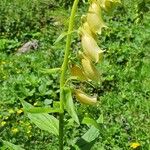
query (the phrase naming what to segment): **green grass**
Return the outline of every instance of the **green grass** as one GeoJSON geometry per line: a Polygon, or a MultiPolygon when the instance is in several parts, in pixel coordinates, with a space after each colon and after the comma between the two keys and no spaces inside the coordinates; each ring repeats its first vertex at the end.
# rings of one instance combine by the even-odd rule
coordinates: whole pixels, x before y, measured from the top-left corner
{"type": "MultiPolygon", "coordinates": [[[[52,45],[62,31],[66,27],[68,14],[68,10],[53,6],[50,10],[47,4],[42,4],[37,0],[34,9],[24,1],[21,6],[16,11],[12,17],[8,11],[17,8],[20,4],[13,6],[11,2],[7,3],[4,1],[3,5],[0,10],[1,14],[1,30],[3,29],[0,35],[0,122],[0,137],[15,144],[19,144],[28,150],[33,149],[37,150],[46,149],[57,149],[58,142],[57,138],[39,129],[32,124],[23,113],[19,114],[16,112],[22,108],[20,99],[24,99],[32,104],[37,103],[38,106],[48,105],[52,105],[53,100],[57,101],[59,97],[59,93],[58,74],[50,75],[40,71],[44,68],[60,67],[62,61],[65,39],[56,45],[52,45]],[[18,56],[14,53],[22,44],[31,39],[38,39],[40,43],[39,50],[18,56]],[[38,21],[43,17],[44,25],[38,21]],[[44,7],[46,12],[41,13],[44,7]],[[7,122],[3,127],[2,122],[7,122]],[[17,129],[17,132],[13,132],[13,129],[17,129]],[[8,17],[7,21],[4,17],[8,17]]],[[[124,1],[124,5],[119,7],[109,16],[104,16],[109,27],[99,38],[99,43],[103,49],[106,49],[105,56],[103,62],[99,67],[102,73],[102,81],[101,86],[93,90],[97,91],[100,100],[100,104],[98,108],[90,107],[86,108],[79,104],[78,111],[80,121],[87,111],[87,115],[97,119],[100,115],[104,117],[101,126],[100,134],[92,150],[98,150],[102,149],[107,150],[129,150],[131,142],[139,142],[142,150],[150,150],[150,85],[150,49],[149,51],[150,18],[149,13],[145,11],[138,13],[137,7],[139,2],[130,1],[128,2],[124,1]],[[137,15],[141,13],[144,17],[137,15]]],[[[71,120],[66,123],[65,134],[65,148],[70,149],[74,139],[81,136],[89,128],[84,125],[79,126],[74,123],[74,127],[70,126],[71,120]]],[[[72,45],[73,49],[80,49],[76,35],[72,45]]],[[[81,4],[77,21],[78,22],[82,12],[81,4]]],[[[142,6],[142,8],[147,7],[150,5],[142,6]]],[[[87,6],[82,9],[85,10],[87,6]]]]}

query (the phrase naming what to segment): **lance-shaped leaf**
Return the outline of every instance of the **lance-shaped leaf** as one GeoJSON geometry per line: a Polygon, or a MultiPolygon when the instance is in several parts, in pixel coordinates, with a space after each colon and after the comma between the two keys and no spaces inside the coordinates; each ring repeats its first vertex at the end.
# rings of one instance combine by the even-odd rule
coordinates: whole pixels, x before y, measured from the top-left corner
{"type": "MultiPolygon", "coordinates": [[[[20,147],[22,146],[16,145],[15,145],[7,141],[2,140],[3,144],[5,147],[6,148],[9,150],[26,150],[20,147]]],[[[5,150],[5,149],[4,148],[4,150],[5,150]]]]}
{"type": "Polygon", "coordinates": [[[103,27],[107,27],[106,26],[102,18],[101,14],[101,10],[100,5],[96,2],[95,1],[93,2],[92,3],[89,8],[89,11],[87,15],[87,21],[92,31],[92,32],[96,33],[101,34],[101,31],[103,27]]]}
{"type": "Polygon", "coordinates": [[[99,47],[97,43],[93,37],[86,33],[85,29],[82,34],[81,41],[84,54],[89,58],[96,63],[100,60],[101,60],[103,56],[103,52],[99,47]]]}
{"type": "Polygon", "coordinates": [[[34,108],[24,109],[27,113],[36,113],[34,114],[41,113],[53,113],[60,112],[60,109],[59,108],[45,107],[32,107],[34,108]]]}
{"type": "Polygon", "coordinates": [[[42,69],[39,71],[45,74],[53,74],[59,72],[60,72],[61,69],[59,68],[54,68],[50,69],[42,69]]]}
{"type": "Polygon", "coordinates": [[[84,74],[82,69],[78,66],[74,64],[73,63],[70,69],[71,71],[71,75],[77,77],[77,79],[82,80],[80,81],[84,81],[87,80],[86,76],[84,74]]]}
{"type": "Polygon", "coordinates": [[[77,89],[73,92],[75,92],[75,96],[78,101],[84,104],[91,105],[93,105],[97,103],[97,97],[93,96],[93,97],[88,95],[81,90],[79,89],[77,89]]]}
{"type": "Polygon", "coordinates": [[[64,102],[66,110],[69,114],[74,120],[76,122],[79,124],[80,124],[79,121],[75,108],[72,97],[71,89],[66,87],[63,89],[64,102]]]}
{"type": "MultiPolygon", "coordinates": [[[[28,118],[36,125],[41,129],[49,132],[50,133],[54,133],[52,134],[58,135],[59,133],[59,123],[58,118],[57,120],[54,116],[44,113],[37,114],[35,113],[27,113],[28,118]]],[[[28,109],[32,108],[34,107],[30,104],[24,101],[22,101],[22,104],[25,110],[30,110],[28,109]]]]}
{"type": "Polygon", "coordinates": [[[84,57],[81,61],[85,75],[86,75],[86,77],[93,81],[97,82],[95,83],[100,83],[100,74],[96,68],[89,59],[85,57],[85,59],[84,57]]]}
{"type": "Polygon", "coordinates": [[[78,31],[75,30],[74,31],[67,33],[69,32],[64,32],[60,34],[54,43],[54,45],[61,41],[63,38],[69,34],[71,34],[78,31]]]}

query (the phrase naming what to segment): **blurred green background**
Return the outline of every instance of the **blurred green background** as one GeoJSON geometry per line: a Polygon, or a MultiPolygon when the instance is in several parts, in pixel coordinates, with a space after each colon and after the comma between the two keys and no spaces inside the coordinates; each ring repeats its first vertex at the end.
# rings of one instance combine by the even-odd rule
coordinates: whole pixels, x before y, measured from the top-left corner
{"type": "MultiPolygon", "coordinates": [[[[21,98],[36,106],[52,105],[53,101],[58,101],[59,97],[59,76],[56,74],[50,75],[41,71],[42,69],[60,67],[62,62],[65,45],[65,38],[55,45],[54,42],[61,33],[67,30],[68,20],[73,1],[61,0],[58,1],[54,0],[1,0],[0,3],[0,137],[4,140],[6,140],[18,145],[22,145],[27,150],[57,150],[58,142],[57,138],[39,129],[34,124],[33,125],[22,111],[21,98]],[[34,39],[38,40],[39,45],[37,50],[17,56],[16,51],[25,43],[34,39]]],[[[107,14],[103,12],[104,20],[109,28],[104,30],[98,38],[100,47],[106,50],[104,56],[103,62],[99,65],[99,69],[102,73],[102,81],[101,86],[96,89],[99,97],[100,107],[87,107],[77,104],[79,118],[82,119],[85,114],[96,119],[101,115],[103,118],[102,128],[100,135],[92,149],[93,150],[128,150],[132,142],[139,142],[142,150],[150,150],[150,60],[150,1],[146,0],[122,0],[122,3],[116,7],[114,11],[107,14]]],[[[65,139],[65,149],[69,150],[73,144],[75,139],[85,133],[88,128],[86,125],[77,126],[75,123],[73,128],[68,116],[66,114],[65,139]]],[[[81,25],[80,17],[87,12],[89,6],[87,1],[80,1],[76,19],[75,30],[81,25]]],[[[81,48],[79,37],[74,33],[71,48],[76,51],[81,48]]],[[[1,148],[3,143],[0,143],[1,148]]]]}

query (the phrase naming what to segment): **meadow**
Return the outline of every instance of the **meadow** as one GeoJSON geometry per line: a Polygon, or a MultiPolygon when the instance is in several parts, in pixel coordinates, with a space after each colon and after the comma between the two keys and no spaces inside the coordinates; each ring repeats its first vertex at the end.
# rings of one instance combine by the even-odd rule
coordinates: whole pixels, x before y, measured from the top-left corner
{"type": "MultiPolygon", "coordinates": [[[[90,93],[96,92],[98,96],[98,105],[94,106],[85,106],[74,100],[74,104],[77,110],[78,117],[81,124],[76,124],[66,111],[64,121],[64,150],[71,150],[129,150],[131,149],[150,150],[150,48],[150,1],[146,0],[122,0],[120,4],[110,13],[103,13],[103,18],[109,28],[102,30],[102,34],[97,37],[98,45],[105,50],[102,62],[97,66],[101,73],[101,83],[95,87],[87,86],[86,90],[90,93]],[[98,125],[98,129],[96,133],[96,138],[88,143],[80,139],[88,130],[98,125]],[[93,123],[84,123],[83,118],[86,116],[95,120],[99,120],[97,124],[93,123]],[[139,146],[133,146],[134,144],[139,146]]],[[[0,3],[0,150],[12,149],[17,150],[17,148],[13,147],[10,143],[20,146],[26,150],[57,150],[59,143],[58,137],[48,132],[37,127],[29,118],[25,111],[21,102],[23,100],[31,104],[36,107],[44,107],[57,105],[60,96],[59,77],[59,73],[51,73],[49,68],[57,68],[61,67],[63,61],[66,37],[62,38],[59,42],[55,43],[57,38],[63,33],[67,31],[70,14],[73,1],[39,0],[30,1],[28,0],[1,0],[0,3]],[[17,55],[18,49],[25,43],[32,40],[38,40],[38,48],[29,52],[17,55]]],[[[80,0],[78,6],[78,10],[76,13],[74,30],[77,30],[81,24],[81,16],[87,12],[89,3],[80,0]]],[[[73,31],[72,35],[71,48],[75,53],[81,49],[80,39],[77,33],[73,31]]],[[[59,117],[55,112],[52,116],[59,117]]]]}

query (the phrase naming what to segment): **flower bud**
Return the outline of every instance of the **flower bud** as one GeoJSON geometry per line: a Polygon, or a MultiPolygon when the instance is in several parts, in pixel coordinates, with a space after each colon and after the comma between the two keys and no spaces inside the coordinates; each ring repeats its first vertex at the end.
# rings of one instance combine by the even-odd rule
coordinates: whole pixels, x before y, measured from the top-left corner
{"type": "Polygon", "coordinates": [[[100,61],[103,55],[103,52],[99,47],[96,42],[94,38],[85,32],[84,31],[81,38],[81,42],[84,54],[92,61],[96,62],[95,63],[99,62],[99,59],[100,61]]]}
{"type": "Polygon", "coordinates": [[[75,91],[75,95],[78,101],[84,104],[93,105],[97,103],[97,97],[95,97],[89,96],[82,91],[78,89],[76,90],[75,91]]]}
{"type": "Polygon", "coordinates": [[[96,33],[101,34],[101,30],[104,26],[105,27],[107,26],[105,25],[103,20],[101,16],[101,10],[100,5],[97,4],[99,3],[93,2],[89,8],[89,11],[87,17],[87,21],[92,31],[92,32],[96,33]]]}
{"type": "Polygon", "coordinates": [[[87,80],[87,79],[82,70],[80,67],[74,64],[73,64],[70,69],[71,71],[71,75],[76,77],[80,80],[87,80]]]}
{"type": "Polygon", "coordinates": [[[99,83],[100,81],[100,73],[98,71],[88,58],[84,57],[86,58],[84,58],[81,60],[84,72],[84,74],[85,74],[87,78],[91,80],[99,83]]]}

